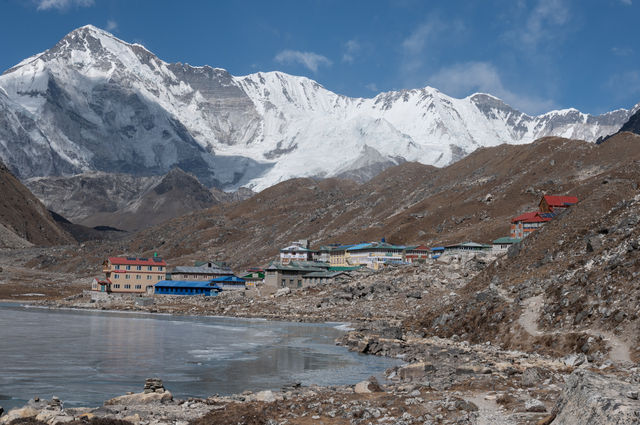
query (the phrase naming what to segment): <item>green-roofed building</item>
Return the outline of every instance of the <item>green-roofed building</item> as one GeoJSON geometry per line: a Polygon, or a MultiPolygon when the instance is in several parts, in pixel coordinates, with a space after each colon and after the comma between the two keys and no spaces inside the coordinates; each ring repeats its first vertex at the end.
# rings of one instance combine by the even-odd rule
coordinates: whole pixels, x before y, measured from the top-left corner
{"type": "Polygon", "coordinates": [[[501,254],[506,252],[511,246],[518,243],[522,241],[520,238],[502,237],[497,239],[492,242],[492,252],[497,254],[501,254]]]}

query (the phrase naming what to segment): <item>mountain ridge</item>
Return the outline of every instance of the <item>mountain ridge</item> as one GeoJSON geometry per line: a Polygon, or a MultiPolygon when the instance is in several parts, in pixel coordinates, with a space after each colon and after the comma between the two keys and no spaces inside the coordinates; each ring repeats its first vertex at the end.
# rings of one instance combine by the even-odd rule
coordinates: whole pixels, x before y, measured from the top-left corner
{"type": "Polygon", "coordinates": [[[194,175],[207,186],[232,190],[245,185],[258,191],[289,178],[346,175],[362,181],[384,168],[406,160],[444,167],[482,146],[529,143],[540,137],[552,135],[593,141],[616,131],[629,117],[632,111],[621,109],[596,116],[569,109],[533,116],[522,113],[491,94],[478,93],[456,100],[431,87],[378,93],[374,98],[353,98],[332,92],[313,80],[276,71],[234,76],[222,68],[165,62],[141,45],[128,43],[92,25],[72,30],[51,49],[28,58],[0,75],[0,107],[8,112],[0,121],[0,156],[22,179],[43,175],[63,175],[94,171],[129,173],[139,175],[163,175],[175,165],[194,175]]]}

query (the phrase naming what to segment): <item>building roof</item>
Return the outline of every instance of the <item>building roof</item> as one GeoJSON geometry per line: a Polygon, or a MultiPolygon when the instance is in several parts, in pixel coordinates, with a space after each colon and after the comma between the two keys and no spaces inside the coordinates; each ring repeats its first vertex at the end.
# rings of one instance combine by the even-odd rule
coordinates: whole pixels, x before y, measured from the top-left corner
{"type": "Polygon", "coordinates": [[[313,250],[299,246],[300,245],[290,245],[290,246],[283,248],[279,251],[284,252],[314,252],[313,250]]]}
{"type": "Polygon", "coordinates": [[[548,214],[543,214],[539,212],[535,211],[536,212],[530,212],[524,213],[516,217],[511,220],[512,223],[520,222],[529,223],[533,223],[546,222],[551,221],[552,217],[548,216],[548,214]]]}
{"type": "Polygon", "coordinates": [[[327,269],[329,265],[325,263],[311,262],[303,262],[293,261],[287,264],[283,264],[278,262],[273,262],[265,269],[268,270],[295,271],[310,272],[319,271],[323,271],[327,269]]]}
{"type": "Polygon", "coordinates": [[[167,265],[165,261],[158,257],[147,258],[125,257],[109,257],[108,260],[111,264],[116,265],[135,265],[158,266],[165,266],[167,265]]]}
{"type": "Polygon", "coordinates": [[[449,248],[449,249],[458,247],[477,248],[491,248],[491,245],[483,244],[478,243],[470,241],[469,241],[461,243],[449,245],[444,248],[449,248]]]}
{"type": "Polygon", "coordinates": [[[305,275],[304,278],[333,278],[342,275],[347,275],[349,274],[344,271],[325,271],[321,272],[313,272],[305,275]]]}
{"type": "Polygon", "coordinates": [[[542,197],[550,207],[566,207],[578,203],[578,198],[574,196],[556,196],[546,195],[542,197]]]}
{"type": "Polygon", "coordinates": [[[349,247],[345,249],[348,251],[367,250],[372,249],[387,249],[404,250],[405,248],[404,246],[394,245],[383,242],[374,242],[372,243],[362,243],[355,245],[349,247]]]}
{"type": "Polygon", "coordinates": [[[212,265],[210,268],[206,263],[205,265],[196,267],[192,266],[176,266],[172,271],[172,273],[193,274],[212,274],[229,275],[233,275],[233,271],[228,267],[223,267],[216,265],[212,265]]]}
{"type": "Polygon", "coordinates": [[[506,237],[502,237],[493,241],[493,244],[514,244],[519,242],[523,239],[517,238],[506,237]]]}
{"type": "Polygon", "coordinates": [[[215,287],[210,285],[208,281],[172,281],[164,280],[155,284],[154,287],[158,287],[189,288],[197,288],[214,289],[218,289],[215,287]]]}
{"type": "Polygon", "coordinates": [[[245,280],[236,276],[223,276],[210,280],[211,283],[245,283],[245,280]]]}
{"type": "Polygon", "coordinates": [[[365,265],[358,265],[356,266],[332,266],[328,268],[328,271],[336,271],[334,272],[342,271],[346,272],[349,271],[353,271],[362,269],[366,267],[365,265]]]}
{"type": "Polygon", "coordinates": [[[429,248],[427,246],[423,245],[419,245],[417,246],[407,246],[403,247],[407,250],[428,251],[429,251],[429,248]]]}

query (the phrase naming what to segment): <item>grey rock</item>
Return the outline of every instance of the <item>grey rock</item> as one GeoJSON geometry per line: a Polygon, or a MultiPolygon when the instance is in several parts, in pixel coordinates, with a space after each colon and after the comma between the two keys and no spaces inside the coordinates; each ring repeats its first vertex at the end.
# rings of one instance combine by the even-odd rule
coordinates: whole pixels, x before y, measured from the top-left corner
{"type": "Polygon", "coordinates": [[[640,420],[640,401],[624,395],[630,392],[637,391],[637,386],[620,380],[613,376],[601,375],[587,370],[579,370],[574,372],[569,376],[563,389],[562,397],[556,409],[558,413],[552,424],[557,425],[609,424],[624,425],[638,424],[640,420]]]}

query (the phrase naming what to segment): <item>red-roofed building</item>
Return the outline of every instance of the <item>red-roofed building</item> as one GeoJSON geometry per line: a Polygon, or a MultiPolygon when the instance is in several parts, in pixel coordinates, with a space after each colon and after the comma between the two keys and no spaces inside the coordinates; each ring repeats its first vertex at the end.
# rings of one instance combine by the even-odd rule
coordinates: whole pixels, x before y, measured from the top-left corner
{"type": "Polygon", "coordinates": [[[567,208],[578,203],[578,198],[574,196],[553,196],[547,195],[543,196],[539,204],[539,209],[541,213],[553,213],[558,214],[567,208]]]}
{"type": "Polygon", "coordinates": [[[550,215],[539,213],[541,212],[527,212],[516,217],[511,220],[511,227],[510,236],[511,238],[522,239],[539,228],[552,219],[550,215]]]}
{"type": "Polygon", "coordinates": [[[95,280],[92,289],[104,292],[125,293],[153,293],[153,286],[158,282],[166,279],[166,271],[167,265],[165,261],[157,257],[148,258],[126,257],[109,257],[103,263],[103,271],[106,277],[105,281],[101,281],[95,280]]]}

